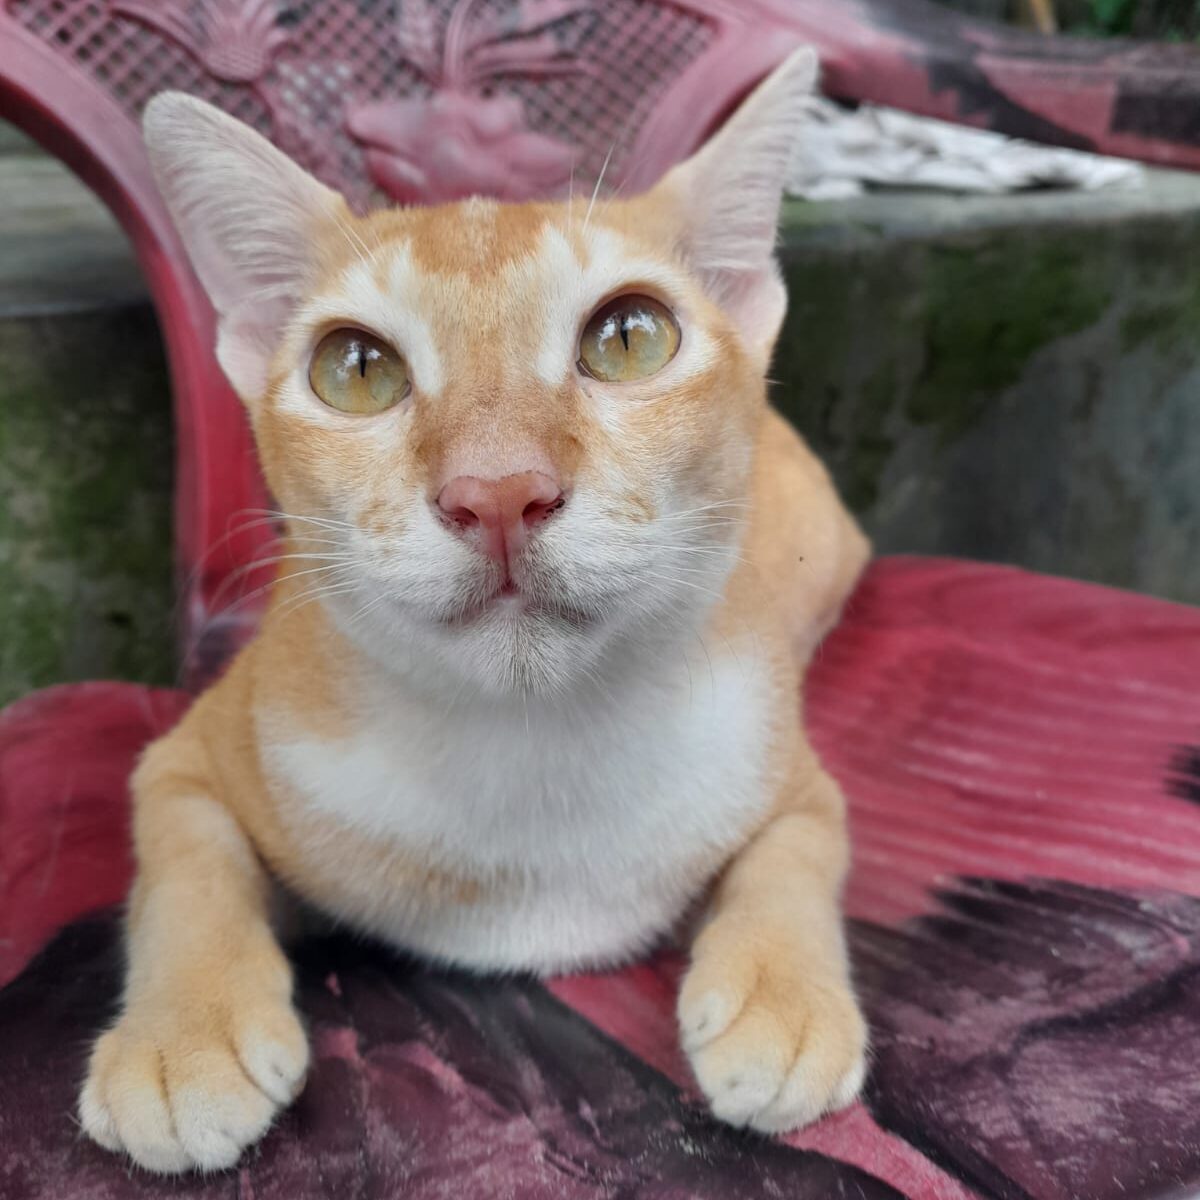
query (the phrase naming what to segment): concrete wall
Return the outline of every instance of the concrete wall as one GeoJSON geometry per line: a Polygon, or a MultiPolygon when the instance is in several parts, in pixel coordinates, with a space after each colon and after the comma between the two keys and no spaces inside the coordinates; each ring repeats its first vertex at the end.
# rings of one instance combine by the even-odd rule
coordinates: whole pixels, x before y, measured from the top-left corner
{"type": "MultiPolygon", "coordinates": [[[[877,197],[836,205],[788,204],[782,249],[793,302],[774,369],[776,401],[824,456],[882,552],[915,551],[997,559],[1196,602],[1200,594],[1200,179],[1163,175],[1144,194],[1091,196],[1035,195],[983,201],[921,195],[877,197]]],[[[154,318],[129,248],[105,211],[63,171],[18,140],[0,158],[0,703],[49,682],[105,676],[167,682],[174,678],[170,531],[171,441],[169,386],[154,318]]]]}
{"type": "Polygon", "coordinates": [[[170,527],[172,448],[168,381],[155,321],[135,263],[119,229],[85,190],[59,168],[10,135],[0,160],[0,704],[38,686],[69,680],[112,677],[170,683],[174,677],[170,527]]]}
{"type": "Polygon", "coordinates": [[[1200,179],[1161,175],[1145,193],[1122,196],[1036,196],[968,200],[915,195],[790,208],[784,246],[792,304],[776,365],[776,401],[829,462],[843,490],[882,550],[946,553],[1004,561],[1200,602],[1200,179]]]}

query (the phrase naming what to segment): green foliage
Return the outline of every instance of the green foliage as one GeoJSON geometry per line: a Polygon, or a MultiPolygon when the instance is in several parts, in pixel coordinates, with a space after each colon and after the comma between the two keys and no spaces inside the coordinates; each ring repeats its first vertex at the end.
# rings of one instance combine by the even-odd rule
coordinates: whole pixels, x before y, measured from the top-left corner
{"type": "Polygon", "coordinates": [[[1086,13],[1081,23],[1070,31],[1106,36],[1132,36],[1170,41],[1194,40],[1200,37],[1200,0],[1086,0],[1086,13]]]}
{"type": "Polygon", "coordinates": [[[1130,32],[1138,0],[1090,0],[1090,22],[1098,31],[1108,34],[1126,34],[1130,32]]]}

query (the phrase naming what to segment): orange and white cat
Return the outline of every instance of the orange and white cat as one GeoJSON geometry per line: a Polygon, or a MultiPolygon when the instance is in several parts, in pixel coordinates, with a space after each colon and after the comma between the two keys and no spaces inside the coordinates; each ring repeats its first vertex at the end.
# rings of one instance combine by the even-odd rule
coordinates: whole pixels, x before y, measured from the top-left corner
{"type": "Polygon", "coordinates": [[[864,1075],[865,1028],[851,989],[838,900],[848,858],[842,796],[802,735],[799,704],[803,666],[860,573],[868,548],[818,462],[766,402],[764,376],[786,305],[773,245],[792,131],[817,69],[813,54],[800,50],[760,87],[704,149],[640,198],[510,206],[483,201],[353,216],[342,201],[245,126],[187,95],[161,95],[146,110],[145,135],[160,187],[219,317],[218,358],[249,410],[267,479],[286,516],[285,558],[261,632],[174,731],[148,749],[133,779],[138,876],[128,909],[128,975],[119,1020],[96,1043],[79,1106],[84,1128],[98,1142],[160,1172],[229,1167],[302,1087],[309,1053],[273,920],[281,890],[356,928],[445,963],[549,973],[631,959],[693,918],[696,933],[677,1011],[684,1048],[717,1117],[770,1132],[801,1125],[855,1097],[864,1075]]]}

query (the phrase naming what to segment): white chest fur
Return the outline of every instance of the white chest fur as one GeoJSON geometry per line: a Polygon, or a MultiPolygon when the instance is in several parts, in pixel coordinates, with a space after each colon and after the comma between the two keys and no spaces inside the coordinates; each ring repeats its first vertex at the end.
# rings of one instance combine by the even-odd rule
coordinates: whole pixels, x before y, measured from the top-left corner
{"type": "MultiPolygon", "coordinates": [[[[264,740],[264,764],[281,798],[357,835],[356,844],[371,847],[370,863],[337,862],[338,914],[402,945],[445,960],[484,967],[550,970],[615,960],[636,953],[669,927],[769,804],[766,769],[772,710],[768,673],[752,654],[687,663],[687,672],[673,679],[641,680],[593,703],[533,704],[438,712],[401,696],[379,702],[361,730],[348,740],[264,740]],[[403,873],[380,870],[379,847],[480,886],[457,896],[400,882],[403,873]]],[[[300,849],[318,872],[326,845],[300,849]]]]}

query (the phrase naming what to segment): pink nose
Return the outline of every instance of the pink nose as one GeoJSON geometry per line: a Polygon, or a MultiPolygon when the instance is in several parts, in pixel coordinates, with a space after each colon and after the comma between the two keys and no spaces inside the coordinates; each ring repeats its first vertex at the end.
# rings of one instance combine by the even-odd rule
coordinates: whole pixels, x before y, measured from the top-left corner
{"type": "Polygon", "coordinates": [[[524,548],[532,531],[565,503],[558,481],[543,473],[530,471],[493,480],[469,476],[458,476],[443,487],[437,497],[437,507],[466,539],[473,542],[480,551],[507,568],[512,559],[524,548]]]}

